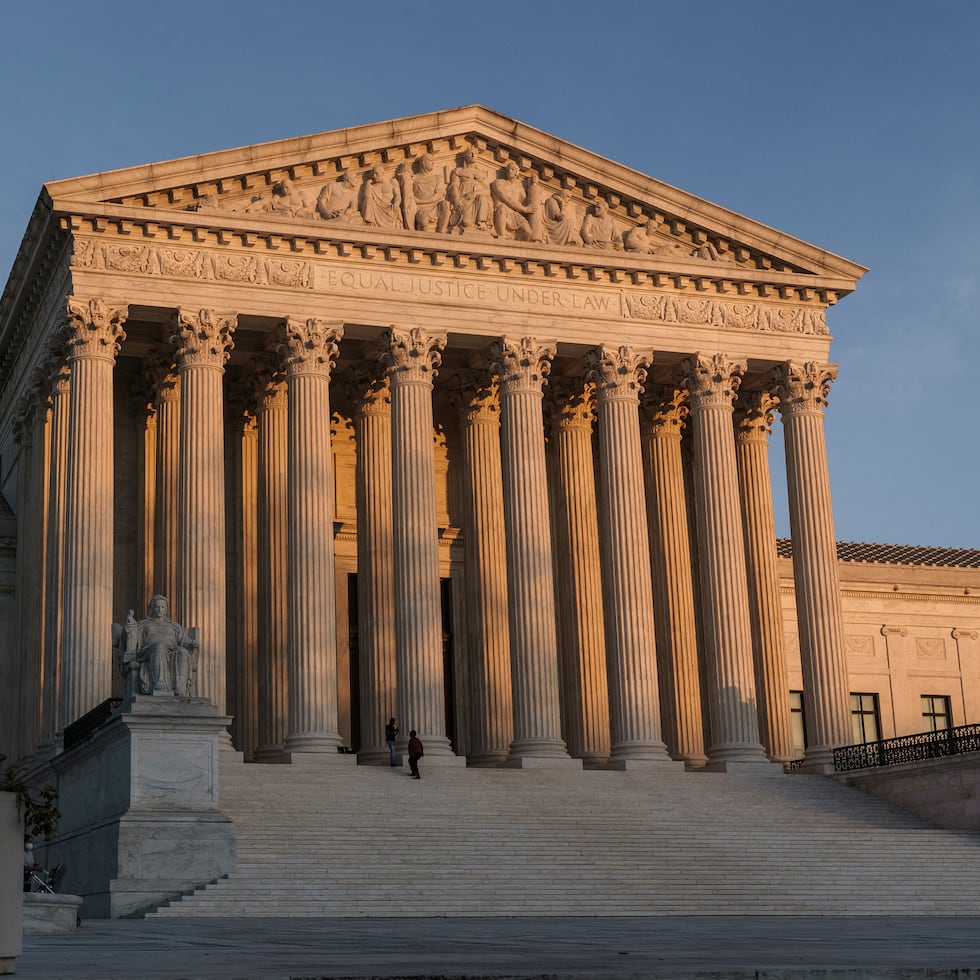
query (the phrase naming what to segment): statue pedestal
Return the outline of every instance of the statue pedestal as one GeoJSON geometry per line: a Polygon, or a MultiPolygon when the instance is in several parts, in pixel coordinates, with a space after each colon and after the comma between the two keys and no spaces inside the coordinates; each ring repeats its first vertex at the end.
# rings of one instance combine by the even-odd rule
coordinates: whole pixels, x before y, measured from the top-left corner
{"type": "Polygon", "coordinates": [[[83,917],[121,917],[135,915],[227,874],[235,865],[236,843],[233,823],[218,809],[218,746],[230,720],[206,700],[158,696],[137,696],[121,704],[107,724],[97,730],[88,741],[51,760],[58,777],[59,805],[63,815],[57,839],[48,847],[46,864],[65,863],[64,891],[84,897],[83,917]]]}

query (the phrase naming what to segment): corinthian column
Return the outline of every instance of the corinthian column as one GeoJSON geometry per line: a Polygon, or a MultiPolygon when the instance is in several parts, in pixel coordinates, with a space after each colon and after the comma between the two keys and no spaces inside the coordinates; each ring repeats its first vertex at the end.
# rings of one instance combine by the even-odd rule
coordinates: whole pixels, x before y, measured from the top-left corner
{"type": "Polygon", "coordinates": [[[710,357],[696,355],[685,363],[690,398],[697,505],[704,623],[711,690],[709,701],[712,743],[708,751],[710,768],[724,768],[733,763],[766,761],[759,739],[745,555],[733,429],[733,402],[746,365],[719,354],[710,357]]]}
{"type": "Polygon", "coordinates": [[[285,361],[289,404],[288,445],[289,493],[289,607],[288,611],[289,727],[286,742],[286,751],[326,753],[327,761],[348,760],[336,752],[342,741],[338,729],[337,649],[334,546],[332,491],[334,480],[328,422],[330,418],[329,382],[343,326],[313,318],[305,320],[289,318],[283,328],[281,353],[285,361]]]}
{"type": "Polygon", "coordinates": [[[47,580],[46,595],[50,598],[45,607],[44,689],[43,702],[42,745],[46,755],[57,749],[59,735],[65,720],[58,717],[61,704],[63,603],[59,600],[63,593],[66,501],[66,477],[68,453],[68,413],[70,382],[69,368],[60,353],[52,363],[50,379],[51,413],[49,447],[50,454],[48,504],[48,527],[46,569],[47,580]]]}
{"type": "Polygon", "coordinates": [[[256,758],[260,760],[281,760],[289,724],[288,622],[289,618],[288,581],[288,407],[285,377],[277,358],[265,352],[256,356],[249,363],[255,409],[257,440],[258,619],[259,633],[258,663],[259,671],[258,727],[259,739],[256,758]]]}
{"type": "Polygon", "coordinates": [[[463,440],[464,485],[463,496],[467,646],[470,658],[469,671],[472,748],[468,756],[469,765],[490,766],[505,762],[513,735],[513,709],[511,696],[506,574],[506,546],[500,454],[500,409],[496,382],[487,374],[479,371],[455,372],[450,395],[460,415],[463,440]]]}
{"type": "Polygon", "coordinates": [[[154,349],[147,354],[146,365],[148,379],[153,389],[157,420],[156,445],[156,472],[154,538],[154,582],[151,592],[171,597],[177,594],[177,575],[179,548],[178,524],[180,477],[180,396],[179,380],[170,352],[154,349]]]}
{"type": "Polygon", "coordinates": [[[514,739],[507,764],[517,767],[570,762],[561,735],[555,609],[549,503],[543,429],[542,388],[556,350],[554,344],[539,344],[532,338],[504,338],[494,343],[492,351],[501,397],[504,506],[508,551],[508,585],[511,662],[514,715],[514,739]]]}
{"type": "Polygon", "coordinates": [[[601,504],[600,508],[607,660],[609,676],[611,719],[611,743],[610,766],[624,768],[629,761],[666,762],[668,757],[661,737],[652,591],[639,428],[639,396],[651,358],[624,345],[617,348],[602,346],[590,354],[591,378],[596,385],[600,456],[601,504]]]}
{"type": "Polygon", "coordinates": [[[774,394],[778,397],[784,432],[794,575],[804,688],[804,706],[807,728],[806,764],[822,768],[833,764],[833,748],[851,742],[849,696],[836,549],[823,418],[829,388],[837,374],[837,365],[808,362],[801,364],[788,362],[776,370],[774,394]]]}
{"type": "Polygon", "coordinates": [[[389,379],[392,404],[392,455],[395,621],[399,726],[402,730],[415,729],[426,747],[426,758],[455,759],[445,732],[445,700],[440,583],[434,466],[432,397],[433,381],[447,339],[444,334],[428,333],[418,328],[405,331],[391,328],[383,336],[384,352],[382,360],[389,379]]]}
{"type": "Polygon", "coordinates": [[[195,695],[210,700],[222,714],[225,710],[225,630],[226,606],[225,547],[225,504],[222,385],[225,364],[233,344],[231,335],[236,323],[236,316],[205,309],[198,311],[179,311],[175,318],[173,342],[177,344],[176,360],[180,384],[181,398],[178,527],[179,553],[177,619],[187,627],[199,627],[200,651],[195,695]]]}
{"type": "Polygon", "coordinates": [[[595,412],[594,385],[562,378],[550,379],[549,419],[551,439],[553,520],[554,528],[559,665],[562,681],[563,730],[570,754],[589,768],[604,767],[609,760],[610,728],[596,486],[592,435],[595,412]]]}
{"type": "Polygon", "coordinates": [[[111,696],[112,664],[106,650],[112,622],[113,544],[113,365],[125,333],[122,328],[128,313],[128,307],[110,307],[98,298],[85,302],[72,298],[68,299],[67,361],[71,376],[69,401],[67,471],[65,494],[65,546],[63,592],[62,648],[64,667],[60,729],[111,696]]]}
{"type": "Polygon", "coordinates": [[[662,725],[672,756],[694,768],[706,763],[701,702],[701,681],[698,656],[694,584],[682,445],[682,428],[688,412],[686,391],[671,384],[649,387],[643,439],[647,509],[662,715],[662,725]]]}
{"type": "Polygon", "coordinates": [[[736,415],[736,448],[745,536],[746,560],[757,689],[759,696],[759,718],[764,745],[769,758],[776,762],[787,762],[794,757],[788,695],[789,689],[776,553],[776,534],[768,456],[768,439],[771,429],[775,400],[767,391],[756,391],[742,397],[736,415]]]}
{"type": "Polygon", "coordinates": [[[357,613],[360,714],[360,747],[357,757],[358,764],[386,765],[389,759],[384,730],[388,720],[398,711],[396,697],[395,600],[393,568],[391,396],[387,377],[378,377],[376,370],[364,363],[345,369],[343,382],[353,413],[356,448],[355,481],[357,522],[357,613]]]}

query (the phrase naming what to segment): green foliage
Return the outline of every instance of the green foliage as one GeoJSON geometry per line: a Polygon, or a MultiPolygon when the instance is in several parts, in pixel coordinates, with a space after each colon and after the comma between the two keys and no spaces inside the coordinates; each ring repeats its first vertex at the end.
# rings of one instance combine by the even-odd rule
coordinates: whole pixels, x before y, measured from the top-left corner
{"type": "Polygon", "coordinates": [[[47,842],[56,833],[57,823],[61,815],[60,811],[57,807],[58,792],[50,782],[38,788],[28,785],[23,767],[14,766],[2,767],[8,756],[0,753],[0,792],[12,792],[16,794],[18,813],[22,818],[26,832],[32,837],[41,837],[47,842]]]}

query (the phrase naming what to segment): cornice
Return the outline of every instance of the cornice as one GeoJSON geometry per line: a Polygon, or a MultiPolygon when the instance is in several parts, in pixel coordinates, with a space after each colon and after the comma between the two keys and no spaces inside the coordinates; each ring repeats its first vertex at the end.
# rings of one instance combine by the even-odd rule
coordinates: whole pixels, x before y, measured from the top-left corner
{"type": "MultiPolygon", "coordinates": [[[[193,247],[244,255],[265,254],[278,260],[307,260],[322,256],[377,261],[378,265],[418,268],[490,270],[558,281],[636,285],[742,302],[787,301],[822,311],[854,286],[846,280],[793,272],[779,272],[670,256],[565,248],[511,240],[470,238],[380,229],[368,226],[349,227],[296,219],[286,222],[230,212],[190,212],[137,209],[120,205],[94,205],[59,213],[60,226],[79,242],[101,239],[134,255],[143,247],[193,247]]],[[[647,312],[640,308],[633,315],[643,319],[647,312]]],[[[77,246],[73,265],[80,266],[77,246]]]]}
{"type": "Polygon", "coordinates": [[[843,281],[750,269],[740,270],[731,265],[670,257],[572,249],[506,240],[484,240],[416,233],[382,233],[375,227],[345,227],[309,222],[288,222],[210,212],[165,212],[102,205],[61,215],[61,225],[74,239],[73,268],[312,289],[314,263],[322,259],[350,261],[388,272],[450,271],[489,272],[549,283],[621,285],[624,290],[621,300],[623,318],[674,323],[701,322],[716,326],[827,336],[824,311],[848,285],[843,281]],[[657,292],[630,293],[633,285],[657,292]]]}

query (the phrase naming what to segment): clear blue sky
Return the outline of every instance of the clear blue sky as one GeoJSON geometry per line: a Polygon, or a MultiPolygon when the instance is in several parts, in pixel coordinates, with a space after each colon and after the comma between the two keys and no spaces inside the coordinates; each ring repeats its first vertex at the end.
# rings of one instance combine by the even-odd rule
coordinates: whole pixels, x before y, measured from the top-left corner
{"type": "MultiPolygon", "coordinates": [[[[478,102],[872,268],[856,291],[828,314],[840,376],[831,394],[827,428],[838,539],[980,548],[980,453],[977,370],[980,363],[980,2],[939,0],[927,5],[899,0],[824,0],[820,3],[628,0],[616,3],[539,0],[531,4],[329,2],[322,0],[155,2],[37,2],[0,5],[0,88],[3,116],[0,162],[0,276],[5,280],[41,185],[45,181],[478,102]]],[[[788,534],[779,448],[773,458],[779,534],[788,534]]]]}

